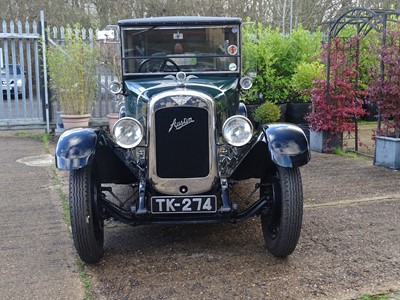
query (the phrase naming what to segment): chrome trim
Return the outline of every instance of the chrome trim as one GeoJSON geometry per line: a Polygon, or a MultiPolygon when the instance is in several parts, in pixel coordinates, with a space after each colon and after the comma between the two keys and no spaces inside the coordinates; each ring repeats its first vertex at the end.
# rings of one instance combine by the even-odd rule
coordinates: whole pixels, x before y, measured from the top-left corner
{"type": "Polygon", "coordinates": [[[232,146],[237,147],[241,147],[249,143],[253,135],[253,126],[251,122],[246,116],[240,115],[234,115],[230,117],[224,122],[222,129],[222,134],[224,138],[225,141],[232,146]],[[238,144],[233,144],[229,141],[228,140],[226,136],[226,127],[228,123],[235,119],[241,119],[245,121],[249,126],[251,130],[251,134],[246,142],[238,144]]]}
{"type": "Polygon", "coordinates": [[[148,144],[149,153],[148,160],[148,179],[156,190],[161,193],[169,195],[193,195],[207,192],[211,189],[213,184],[218,176],[217,163],[217,148],[215,138],[216,126],[215,105],[212,97],[206,94],[197,91],[184,89],[175,89],[177,90],[163,92],[155,96],[150,100],[148,112],[147,136],[149,137],[148,144]],[[194,178],[161,178],[157,176],[156,155],[156,138],[154,133],[155,123],[154,115],[157,110],[166,106],[170,107],[185,106],[203,108],[207,110],[209,119],[208,129],[209,131],[209,168],[210,172],[206,177],[194,178]],[[189,98],[187,102],[179,104],[169,98],[171,97],[185,97],[189,98]],[[178,189],[182,186],[188,186],[188,192],[184,194],[178,189]]]}
{"type": "Polygon", "coordinates": [[[134,148],[140,144],[143,139],[144,135],[144,129],[142,125],[137,119],[130,117],[124,117],[117,120],[113,127],[112,132],[115,140],[118,145],[123,148],[128,149],[134,148]],[[130,121],[136,124],[139,128],[141,132],[141,137],[136,142],[131,145],[125,145],[122,143],[121,142],[119,138],[121,138],[116,134],[116,130],[118,129],[119,124],[126,121],[130,121]]]}
{"type": "Polygon", "coordinates": [[[239,83],[240,83],[241,88],[244,90],[248,90],[252,87],[253,83],[251,77],[247,76],[245,76],[241,78],[239,83]],[[249,84],[247,86],[246,84],[246,80],[249,84]]]}
{"type": "Polygon", "coordinates": [[[116,95],[121,93],[122,92],[123,86],[121,82],[117,81],[112,81],[109,85],[109,89],[111,93],[116,95]],[[114,90],[113,86],[117,88],[114,90]]]}
{"type": "MultiPolygon", "coordinates": [[[[185,87],[181,87],[181,88],[185,88],[187,89],[191,87],[191,86],[196,87],[211,89],[214,89],[222,94],[227,90],[224,90],[217,86],[203,83],[189,82],[190,79],[194,79],[196,77],[187,76],[187,79],[185,87]]],[[[154,89],[158,89],[161,87],[158,85],[156,86],[151,87],[144,89],[146,88],[141,88],[141,90],[138,94],[137,98],[137,102],[139,102],[140,98],[143,98],[143,101],[147,103],[147,99],[143,96],[143,94],[150,91],[154,89]]],[[[163,78],[171,79],[174,81],[172,82],[164,82],[163,81],[162,86],[168,87],[173,86],[178,88],[180,87],[176,82],[175,76],[169,77],[171,76],[166,76],[163,78]]],[[[174,91],[170,91],[168,92],[172,92],[174,91]]]]}
{"type": "Polygon", "coordinates": [[[242,102],[239,103],[238,114],[243,116],[247,118],[248,118],[248,111],[246,105],[242,102]]]}
{"type": "MultiPolygon", "coordinates": [[[[226,71],[228,70],[220,71],[186,71],[184,72],[188,75],[204,75],[202,74],[209,75],[224,75],[237,74],[241,74],[240,63],[238,63],[237,70],[238,71],[226,71]]],[[[134,76],[141,75],[146,75],[150,74],[158,76],[167,75],[175,75],[176,71],[174,72],[163,72],[143,73],[139,73],[135,72],[131,73],[124,73],[124,76],[131,76],[136,75],[134,76]]]]}

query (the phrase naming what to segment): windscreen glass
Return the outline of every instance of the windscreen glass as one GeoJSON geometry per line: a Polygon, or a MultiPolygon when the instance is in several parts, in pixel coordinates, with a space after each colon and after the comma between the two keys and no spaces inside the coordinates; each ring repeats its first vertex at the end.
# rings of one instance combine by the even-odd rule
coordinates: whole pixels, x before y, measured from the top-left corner
{"type": "Polygon", "coordinates": [[[122,38],[124,74],[179,72],[177,71],[192,72],[240,72],[239,25],[224,26],[196,27],[154,27],[124,28],[122,38]]]}

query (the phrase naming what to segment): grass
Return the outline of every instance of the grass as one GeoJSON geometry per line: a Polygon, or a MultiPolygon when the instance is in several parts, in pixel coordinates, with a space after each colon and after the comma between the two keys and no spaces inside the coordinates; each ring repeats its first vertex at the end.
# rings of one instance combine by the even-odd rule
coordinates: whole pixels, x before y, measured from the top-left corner
{"type": "Polygon", "coordinates": [[[78,258],[77,260],[77,264],[79,269],[80,278],[82,283],[84,287],[85,293],[85,300],[90,300],[92,299],[91,286],[91,281],[85,269],[85,267],[82,261],[78,258]]]}
{"type": "Polygon", "coordinates": [[[343,156],[348,156],[349,154],[353,154],[355,153],[351,153],[344,151],[344,149],[340,147],[337,147],[333,152],[333,154],[343,156]]]}
{"type": "Polygon", "coordinates": [[[347,157],[356,158],[360,158],[361,156],[356,153],[352,152],[345,151],[343,148],[339,147],[337,148],[333,151],[333,155],[334,154],[347,157]]]}
{"type": "Polygon", "coordinates": [[[312,204],[313,203],[313,199],[311,197],[307,196],[304,198],[304,203],[307,204],[312,204]]]}
{"type": "Polygon", "coordinates": [[[361,153],[357,153],[352,151],[347,151],[340,147],[337,147],[332,153],[337,155],[347,157],[364,160],[370,161],[371,159],[371,157],[369,155],[361,153]]]}
{"type": "Polygon", "coordinates": [[[358,120],[358,124],[361,125],[370,125],[377,126],[377,121],[370,121],[362,120],[358,120]]]}
{"type": "MultiPolygon", "coordinates": [[[[56,183],[57,189],[58,190],[62,205],[63,209],[63,217],[66,223],[69,225],[71,221],[70,213],[69,208],[69,202],[67,196],[62,189],[63,185],[62,181],[60,177],[57,172],[57,170],[54,165],[53,168],[53,172],[56,183]]],[[[91,300],[92,298],[91,287],[91,282],[88,274],[85,269],[84,263],[81,261],[79,257],[77,257],[77,264],[79,271],[81,281],[84,288],[85,294],[85,300],[91,300]]]]}
{"type": "Polygon", "coordinates": [[[45,149],[45,151],[48,155],[50,152],[50,147],[51,135],[47,133],[45,133],[33,134],[22,131],[21,131],[17,133],[17,136],[23,138],[31,138],[42,141],[45,149]]]}
{"type": "Polygon", "coordinates": [[[53,168],[53,173],[56,184],[56,188],[59,194],[59,198],[60,197],[63,209],[63,218],[66,222],[68,225],[71,222],[69,208],[69,204],[67,196],[64,192],[62,188],[63,186],[62,180],[61,179],[57,173],[57,170],[54,165],[53,168]]]}
{"type": "Polygon", "coordinates": [[[360,298],[356,299],[359,300],[383,300],[390,299],[390,295],[388,294],[379,294],[377,295],[365,295],[360,298]]]}

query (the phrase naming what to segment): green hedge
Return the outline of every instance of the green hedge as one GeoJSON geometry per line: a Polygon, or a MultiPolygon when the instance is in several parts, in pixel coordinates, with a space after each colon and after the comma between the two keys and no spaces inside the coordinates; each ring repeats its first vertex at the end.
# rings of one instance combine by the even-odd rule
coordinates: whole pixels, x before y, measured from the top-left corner
{"type": "Polygon", "coordinates": [[[265,26],[261,23],[252,23],[248,19],[243,31],[243,72],[256,78],[253,87],[245,97],[245,101],[250,102],[258,98],[261,94],[264,100],[272,102],[303,101],[309,101],[309,96],[305,93],[311,86],[313,80],[320,77],[323,69],[321,63],[319,63],[321,47],[322,33],[318,32],[311,33],[300,26],[296,28],[289,35],[283,35],[280,30],[265,26]]]}

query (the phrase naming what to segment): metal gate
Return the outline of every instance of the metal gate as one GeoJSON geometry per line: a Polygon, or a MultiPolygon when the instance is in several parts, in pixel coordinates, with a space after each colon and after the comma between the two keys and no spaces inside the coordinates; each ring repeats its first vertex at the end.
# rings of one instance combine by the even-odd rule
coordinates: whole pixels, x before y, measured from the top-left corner
{"type": "Polygon", "coordinates": [[[30,129],[35,128],[45,128],[48,133],[50,120],[47,90],[47,76],[45,62],[45,51],[43,35],[44,21],[44,15],[41,11],[41,19],[40,23],[35,22],[29,23],[3,21],[0,30],[0,57],[1,73],[0,77],[2,85],[2,100],[0,104],[0,130],[26,128],[30,129]]]}
{"type": "MultiPolygon", "coordinates": [[[[21,129],[46,129],[46,133],[56,127],[56,123],[59,107],[57,100],[49,102],[50,98],[50,92],[48,88],[48,78],[46,70],[46,48],[48,43],[62,45],[64,38],[64,28],[45,28],[44,11],[40,12],[40,22],[9,22],[3,21],[0,26],[0,59],[1,71],[0,78],[2,85],[2,100],[0,104],[0,130],[21,129]]],[[[95,126],[104,126],[107,122],[107,114],[114,112],[121,100],[109,91],[108,87],[110,82],[117,79],[117,71],[107,66],[105,57],[103,57],[103,64],[99,65],[98,84],[98,94],[92,113],[91,124],[95,126]]],[[[108,41],[98,37],[97,41],[101,43],[101,47],[106,56],[115,57],[119,54],[119,40],[108,41]]],[[[90,42],[96,39],[97,30],[89,29],[87,33],[87,41],[90,42]]],[[[82,33],[87,31],[82,28],[82,33]]]]}

